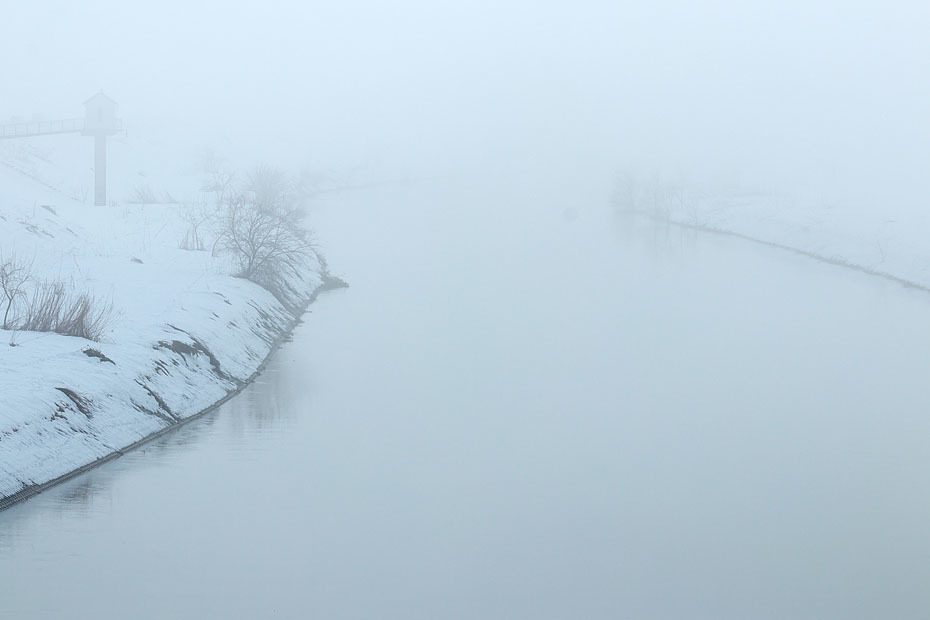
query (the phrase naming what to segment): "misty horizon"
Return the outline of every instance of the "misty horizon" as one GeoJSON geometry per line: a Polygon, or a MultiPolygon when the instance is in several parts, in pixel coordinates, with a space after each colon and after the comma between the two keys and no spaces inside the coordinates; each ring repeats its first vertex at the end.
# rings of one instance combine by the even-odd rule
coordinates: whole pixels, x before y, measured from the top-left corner
{"type": "Polygon", "coordinates": [[[930,331],[930,211],[925,187],[930,161],[930,2],[556,1],[103,2],[54,0],[5,6],[0,129],[0,618],[447,618],[864,619],[930,617],[930,466],[930,331]],[[8,124],[63,118],[23,135],[8,124]]]}
{"type": "Polygon", "coordinates": [[[736,2],[583,3],[514,3],[344,2],[309,5],[226,3],[203,6],[169,2],[145,10],[114,3],[61,3],[9,6],[11,33],[1,44],[9,64],[0,118],[41,114],[49,118],[75,116],[82,101],[101,88],[120,103],[128,130],[225,153],[248,166],[265,160],[278,165],[371,165],[408,175],[468,173],[504,167],[605,185],[617,170],[629,167],[723,185],[752,186],[879,209],[889,200],[913,201],[930,157],[926,64],[930,46],[923,34],[930,23],[930,9],[921,2],[897,3],[877,11],[871,3],[782,3],[767,5],[736,2]]]}

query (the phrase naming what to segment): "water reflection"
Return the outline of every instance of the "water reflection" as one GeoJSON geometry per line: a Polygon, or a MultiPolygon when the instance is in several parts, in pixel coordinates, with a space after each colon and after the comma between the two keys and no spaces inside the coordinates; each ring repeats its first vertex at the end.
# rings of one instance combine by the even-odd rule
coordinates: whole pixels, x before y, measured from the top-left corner
{"type": "Polygon", "coordinates": [[[676,225],[666,221],[652,219],[633,213],[615,212],[612,217],[612,228],[614,241],[625,246],[637,248],[648,258],[660,265],[675,265],[700,251],[702,235],[706,237],[708,233],[703,233],[699,231],[676,225]]]}
{"type": "Polygon", "coordinates": [[[217,433],[225,440],[250,450],[261,449],[262,435],[285,432],[298,410],[281,404],[293,401],[299,391],[305,402],[308,394],[302,391],[313,387],[309,379],[296,384],[282,368],[293,361],[290,343],[285,343],[272,357],[261,375],[241,393],[217,408],[116,459],[65,482],[0,514],[0,550],[17,538],[15,528],[25,528],[25,521],[43,516],[47,512],[89,518],[113,504],[112,489],[124,477],[154,469],[172,466],[177,460],[179,451],[196,451],[203,442],[216,438],[217,433]]]}
{"type": "Polygon", "coordinates": [[[301,374],[300,381],[296,381],[293,366],[295,360],[292,343],[287,343],[275,355],[273,360],[247,390],[224,405],[222,414],[229,419],[225,429],[231,440],[241,443],[252,442],[255,437],[273,433],[287,433],[292,427],[300,410],[292,405],[296,402],[307,402],[313,395],[313,378],[309,373],[301,374]]]}
{"type": "Polygon", "coordinates": [[[91,476],[82,476],[70,482],[63,487],[60,493],[56,494],[52,503],[59,510],[82,515],[86,515],[92,511],[96,500],[101,499],[101,494],[107,492],[107,484],[102,479],[91,476]]]}
{"type": "Polygon", "coordinates": [[[388,234],[397,212],[369,209],[365,218],[344,214],[341,240],[353,251],[333,261],[353,268],[352,293],[322,303],[254,385],[215,413],[135,453],[0,516],[0,617],[115,617],[121,603],[137,617],[512,618],[652,618],[919,617],[930,607],[927,522],[930,515],[926,378],[930,371],[930,334],[923,329],[930,304],[857,277],[748,244],[636,220],[602,224],[586,211],[566,221],[560,213],[505,222],[499,214],[460,212],[464,223],[430,219],[434,201],[415,209],[394,205],[429,234],[423,243],[404,247],[388,234]],[[490,246],[477,248],[460,237],[469,224],[482,232],[490,246]],[[407,275],[409,288],[397,291],[396,273],[407,275]],[[48,582],[59,583],[55,598],[45,596],[48,582]]]}

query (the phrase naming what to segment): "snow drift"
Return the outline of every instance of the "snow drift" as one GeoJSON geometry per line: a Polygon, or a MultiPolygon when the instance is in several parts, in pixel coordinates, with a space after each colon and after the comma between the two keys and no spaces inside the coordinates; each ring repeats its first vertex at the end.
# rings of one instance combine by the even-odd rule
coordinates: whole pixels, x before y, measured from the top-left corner
{"type": "MultiPolygon", "coordinates": [[[[36,278],[57,280],[111,302],[117,315],[101,343],[52,333],[0,331],[0,508],[27,496],[59,478],[114,455],[144,439],[197,415],[241,388],[255,374],[279,341],[299,318],[263,287],[230,275],[229,264],[209,252],[178,249],[187,229],[178,205],[130,204],[117,200],[106,208],[86,205],[70,186],[59,186],[53,161],[18,148],[0,164],[0,249],[29,257],[36,278]]],[[[291,276],[290,289],[306,306],[326,283],[325,265],[316,256],[302,273],[291,276]]]]}

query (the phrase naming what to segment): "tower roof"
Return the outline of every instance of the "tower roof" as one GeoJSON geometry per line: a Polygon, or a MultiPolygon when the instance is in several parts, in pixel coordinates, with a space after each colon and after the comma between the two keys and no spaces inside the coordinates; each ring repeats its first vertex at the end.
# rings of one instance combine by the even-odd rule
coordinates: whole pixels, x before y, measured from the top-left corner
{"type": "Polygon", "coordinates": [[[115,105],[116,103],[115,101],[104,93],[102,89],[101,90],[84,102],[83,105],[85,106],[102,100],[115,105]]]}

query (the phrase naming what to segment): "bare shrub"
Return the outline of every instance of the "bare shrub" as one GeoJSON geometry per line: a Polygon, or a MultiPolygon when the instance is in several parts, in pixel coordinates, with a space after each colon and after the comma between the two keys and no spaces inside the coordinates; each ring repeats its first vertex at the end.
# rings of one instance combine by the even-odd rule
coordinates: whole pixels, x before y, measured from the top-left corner
{"type": "Polygon", "coordinates": [[[26,295],[25,289],[27,284],[31,279],[32,261],[21,260],[14,252],[0,254],[0,292],[2,292],[4,306],[2,324],[4,330],[11,329],[15,319],[16,306],[24,300],[26,295]]]}
{"type": "Polygon", "coordinates": [[[109,329],[116,317],[111,301],[98,298],[86,292],[76,292],[61,281],[44,281],[36,287],[24,310],[23,315],[15,328],[24,331],[51,332],[98,341],[109,329]]]}
{"type": "Polygon", "coordinates": [[[156,204],[159,202],[159,198],[149,184],[142,184],[137,186],[132,190],[127,199],[127,203],[132,204],[139,204],[143,205],[150,204],[156,204]]]}

